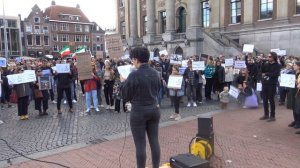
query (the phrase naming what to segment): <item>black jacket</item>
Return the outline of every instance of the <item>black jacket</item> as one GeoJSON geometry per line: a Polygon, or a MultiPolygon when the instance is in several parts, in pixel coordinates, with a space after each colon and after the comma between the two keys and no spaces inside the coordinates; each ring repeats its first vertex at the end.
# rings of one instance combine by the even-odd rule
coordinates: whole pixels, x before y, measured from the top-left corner
{"type": "Polygon", "coordinates": [[[153,107],[157,105],[157,98],[159,93],[160,85],[160,78],[158,72],[147,64],[142,64],[137,71],[132,72],[128,77],[121,89],[121,95],[125,102],[131,102],[132,106],[133,109],[143,107],[149,106],[153,107]]]}
{"type": "Polygon", "coordinates": [[[54,77],[57,79],[57,88],[69,88],[70,86],[72,75],[73,74],[65,73],[60,73],[62,74],[58,74],[54,77]]]}
{"type": "Polygon", "coordinates": [[[265,64],[265,69],[261,72],[265,74],[265,75],[262,80],[262,84],[265,85],[277,85],[278,81],[278,77],[280,76],[281,65],[276,62],[272,64],[270,64],[270,63],[266,65],[265,64]]]}

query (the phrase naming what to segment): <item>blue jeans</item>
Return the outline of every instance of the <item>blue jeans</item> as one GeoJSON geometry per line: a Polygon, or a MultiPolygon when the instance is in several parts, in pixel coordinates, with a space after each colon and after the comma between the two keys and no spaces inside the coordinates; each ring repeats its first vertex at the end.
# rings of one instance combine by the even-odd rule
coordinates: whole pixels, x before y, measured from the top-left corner
{"type": "Polygon", "coordinates": [[[93,104],[95,108],[98,108],[98,103],[97,94],[97,90],[91,90],[93,91],[85,92],[86,97],[85,95],[86,99],[86,108],[89,109],[90,109],[91,105],[91,97],[93,97],[93,104]]]}

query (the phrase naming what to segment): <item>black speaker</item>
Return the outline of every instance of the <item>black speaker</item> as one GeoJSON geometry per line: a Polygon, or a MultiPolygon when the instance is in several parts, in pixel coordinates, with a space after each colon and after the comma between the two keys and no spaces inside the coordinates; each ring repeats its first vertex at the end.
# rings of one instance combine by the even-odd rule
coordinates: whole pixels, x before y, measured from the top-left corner
{"type": "Polygon", "coordinates": [[[211,117],[199,117],[198,120],[198,132],[197,136],[201,136],[200,137],[204,136],[209,137],[213,132],[213,117],[209,116],[211,117]]]}
{"type": "Polygon", "coordinates": [[[198,157],[194,155],[190,154],[181,154],[174,156],[170,158],[170,162],[171,168],[209,168],[209,162],[198,157]]]}

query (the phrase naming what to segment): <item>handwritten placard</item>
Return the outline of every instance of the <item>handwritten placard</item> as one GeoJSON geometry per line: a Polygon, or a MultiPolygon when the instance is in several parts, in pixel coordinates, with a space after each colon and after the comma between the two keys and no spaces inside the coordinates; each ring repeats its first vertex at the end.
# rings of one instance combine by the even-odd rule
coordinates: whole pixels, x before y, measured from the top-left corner
{"type": "Polygon", "coordinates": [[[205,68],[205,62],[203,61],[193,61],[192,64],[192,69],[195,70],[204,70],[205,68]]]}
{"type": "Polygon", "coordinates": [[[179,70],[179,74],[183,75],[186,69],[186,67],[180,67],[179,70]]]}
{"type": "Polygon", "coordinates": [[[225,66],[228,67],[235,65],[234,64],[234,59],[232,58],[230,59],[225,59],[225,66]]]}
{"type": "Polygon", "coordinates": [[[154,60],[154,52],[150,52],[150,56],[149,60],[152,60],[150,61],[154,60]]]}
{"type": "Polygon", "coordinates": [[[182,60],[182,62],[181,66],[183,67],[187,67],[187,64],[189,60],[182,60]]]}
{"type": "Polygon", "coordinates": [[[280,79],[281,79],[280,82],[280,86],[282,87],[295,88],[296,80],[296,76],[293,74],[281,74],[280,79]]]}
{"type": "Polygon", "coordinates": [[[239,95],[240,91],[235,87],[234,86],[230,86],[229,95],[230,95],[235,98],[237,99],[239,95]]]}
{"type": "Polygon", "coordinates": [[[118,66],[118,71],[121,76],[126,79],[127,79],[129,75],[133,70],[133,69],[132,65],[126,65],[122,66],[118,66]]]}
{"type": "Polygon", "coordinates": [[[70,73],[70,64],[56,64],[56,72],[59,73],[70,73]]]}
{"type": "Polygon", "coordinates": [[[256,86],[256,91],[262,91],[262,83],[258,82],[256,86]]]}
{"type": "Polygon", "coordinates": [[[0,67],[7,67],[7,62],[5,58],[0,58],[0,67]]]}
{"type": "Polygon", "coordinates": [[[183,76],[179,75],[173,75],[169,76],[168,84],[167,87],[173,89],[181,89],[182,82],[183,80],[183,76]]]}
{"type": "Polygon", "coordinates": [[[243,53],[253,53],[254,48],[254,44],[244,44],[243,49],[243,53]]]}
{"type": "Polygon", "coordinates": [[[171,55],[170,60],[170,64],[175,65],[181,65],[182,61],[182,55],[171,55]]]}
{"type": "Polygon", "coordinates": [[[22,73],[10,75],[7,75],[9,85],[18,84],[27,83],[36,81],[36,75],[34,70],[27,70],[22,73]]]}
{"type": "Polygon", "coordinates": [[[245,61],[235,61],[234,68],[239,69],[247,68],[246,67],[245,61]]]}

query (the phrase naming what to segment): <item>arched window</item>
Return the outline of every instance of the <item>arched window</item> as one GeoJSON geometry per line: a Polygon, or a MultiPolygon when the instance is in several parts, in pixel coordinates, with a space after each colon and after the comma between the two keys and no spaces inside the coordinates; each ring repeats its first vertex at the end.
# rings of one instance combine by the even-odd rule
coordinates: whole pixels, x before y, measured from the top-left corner
{"type": "Polygon", "coordinates": [[[206,28],[210,26],[210,5],[208,0],[207,1],[203,1],[202,4],[202,25],[205,29],[206,28]]]}
{"type": "Polygon", "coordinates": [[[180,7],[178,10],[178,27],[177,32],[180,33],[186,32],[186,14],[187,14],[185,9],[184,7],[180,7]]]}
{"type": "Polygon", "coordinates": [[[183,52],[182,48],[178,46],[175,50],[175,54],[178,55],[182,55],[183,57],[183,52]]]}

